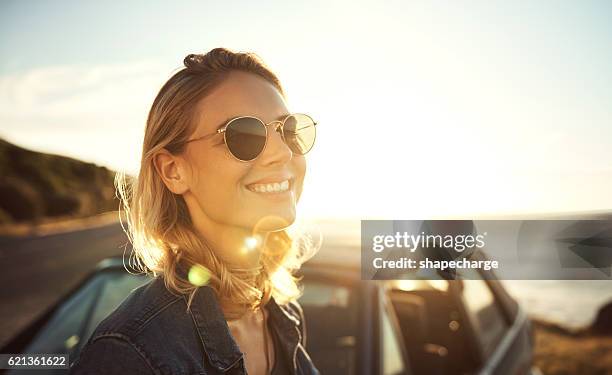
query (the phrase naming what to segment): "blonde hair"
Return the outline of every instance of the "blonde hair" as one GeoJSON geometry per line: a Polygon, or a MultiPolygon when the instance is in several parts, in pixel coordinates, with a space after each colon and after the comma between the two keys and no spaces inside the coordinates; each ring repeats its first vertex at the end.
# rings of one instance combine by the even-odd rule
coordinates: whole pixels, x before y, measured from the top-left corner
{"type": "Polygon", "coordinates": [[[298,240],[292,238],[286,230],[266,234],[259,269],[239,269],[221,261],[194,228],[183,197],[169,191],[155,169],[154,157],[160,150],[165,149],[174,154],[180,154],[195,126],[192,120],[197,103],[228,76],[231,71],[242,71],[258,75],[274,85],[283,96],[285,95],[278,79],[254,53],[236,53],[224,48],[216,48],[203,55],[191,54],[184,58],[185,67],[174,74],[161,88],[152,105],[147,120],[138,179],[132,179],[123,174],[118,174],[115,183],[124,213],[120,215],[127,224],[126,232],[133,247],[131,259],[132,266],[145,273],[162,274],[166,287],[171,291],[181,295],[188,294],[188,309],[199,286],[191,282],[178,271],[177,267],[184,262],[191,268],[204,272],[207,283],[215,291],[227,319],[239,318],[248,308],[253,309],[267,302],[272,295],[281,305],[299,297],[301,293],[297,278],[293,274],[314,251],[307,236],[299,236],[298,240]]]}

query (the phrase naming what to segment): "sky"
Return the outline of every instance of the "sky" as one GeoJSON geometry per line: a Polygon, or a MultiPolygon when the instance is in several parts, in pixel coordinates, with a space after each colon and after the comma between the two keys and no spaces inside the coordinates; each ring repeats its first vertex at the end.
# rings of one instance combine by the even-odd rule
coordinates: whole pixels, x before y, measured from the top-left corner
{"type": "Polygon", "coordinates": [[[100,2],[88,1],[21,1],[0,1],[0,137],[26,148],[65,155],[130,173],[137,174],[146,115],[159,88],[181,65],[185,55],[222,47],[255,52],[280,76],[292,111],[309,113],[319,122],[317,144],[308,156],[308,170],[299,210],[305,217],[413,219],[511,214],[612,210],[612,27],[609,22],[612,3],[605,1],[370,1],[265,1],[261,2],[149,1],[100,2]]]}

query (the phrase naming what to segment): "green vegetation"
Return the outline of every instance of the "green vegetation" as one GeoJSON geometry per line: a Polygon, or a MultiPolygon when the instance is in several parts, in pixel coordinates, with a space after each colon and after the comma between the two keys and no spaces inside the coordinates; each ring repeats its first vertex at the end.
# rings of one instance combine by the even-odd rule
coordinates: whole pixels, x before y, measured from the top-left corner
{"type": "Polygon", "coordinates": [[[62,156],[46,154],[27,150],[0,139],[0,224],[27,222],[34,222],[53,217],[83,217],[118,209],[118,202],[115,196],[113,181],[115,172],[103,167],[62,156]]]}

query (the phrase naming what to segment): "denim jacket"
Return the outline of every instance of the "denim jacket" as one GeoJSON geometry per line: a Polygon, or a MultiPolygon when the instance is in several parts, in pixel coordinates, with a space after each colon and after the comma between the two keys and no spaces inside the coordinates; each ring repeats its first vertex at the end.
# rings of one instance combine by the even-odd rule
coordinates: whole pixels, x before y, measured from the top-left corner
{"type": "MultiPolygon", "coordinates": [[[[232,336],[213,290],[208,286],[199,287],[187,312],[187,296],[177,296],[166,289],[162,277],[158,276],[150,282],[132,291],[119,307],[99,324],[81,352],[80,357],[71,365],[70,374],[102,374],[106,375],[121,374],[169,374],[176,375],[199,374],[247,374],[243,356],[232,336]]],[[[269,312],[270,328],[276,330],[282,350],[276,357],[284,356],[292,365],[292,374],[320,374],[305,350],[306,334],[304,317],[300,305],[296,302],[279,306],[272,298],[266,306],[269,312]]]]}

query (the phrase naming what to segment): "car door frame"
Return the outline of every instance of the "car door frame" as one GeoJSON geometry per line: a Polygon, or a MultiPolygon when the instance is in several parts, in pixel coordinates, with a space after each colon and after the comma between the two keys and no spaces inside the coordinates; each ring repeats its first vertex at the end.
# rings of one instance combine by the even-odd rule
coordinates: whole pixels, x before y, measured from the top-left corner
{"type": "MultiPolygon", "coordinates": [[[[461,299],[462,291],[457,282],[450,282],[449,286],[452,291],[462,319],[470,328],[466,333],[477,360],[477,373],[485,375],[498,373],[502,363],[507,359],[510,352],[510,348],[517,344],[521,339],[525,338],[520,336],[530,329],[529,321],[523,308],[517,303],[512,298],[499,283],[493,272],[479,269],[476,269],[482,280],[489,289],[493,296],[494,302],[499,309],[506,325],[505,333],[496,344],[495,348],[491,354],[487,358],[484,353],[478,337],[475,330],[468,316],[467,310],[461,299]]],[[[472,259],[477,260],[486,260],[486,256],[482,253],[478,252],[473,254],[472,259]]],[[[521,369],[521,371],[527,371],[531,366],[529,359],[521,369]]],[[[531,354],[532,345],[530,345],[529,350],[531,354]]]]}

